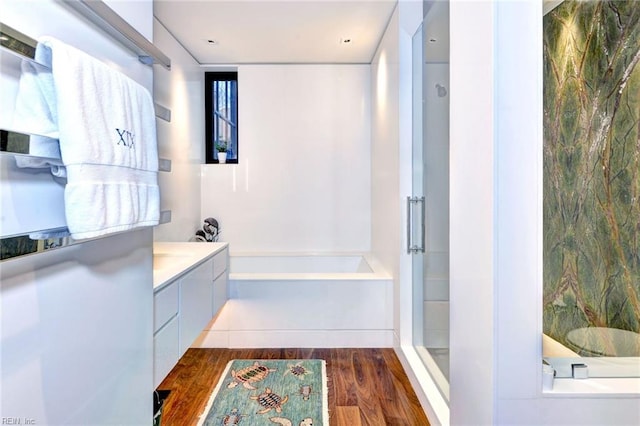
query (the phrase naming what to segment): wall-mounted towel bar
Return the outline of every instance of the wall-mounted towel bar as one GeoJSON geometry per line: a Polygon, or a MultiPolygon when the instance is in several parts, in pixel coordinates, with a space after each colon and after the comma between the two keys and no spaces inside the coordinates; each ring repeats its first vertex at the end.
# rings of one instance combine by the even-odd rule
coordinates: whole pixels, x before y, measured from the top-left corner
{"type": "Polygon", "coordinates": [[[159,158],[159,171],[166,172],[171,172],[172,164],[171,165],[171,160],[159,158]]]}
{"type": "MultiPolygon", "coordinates": [[[[19,55],[23,59],[29,60],[35,63],[35,49],[38,41],[4,24],[0,23],[0,46],[5,50],[13,54],[19,55]]],[[[171,110],[168,109],[156,103],[154,103],[156,117],[169,122],[171,121],[171,110]]],[[[39,64],[44,69],[49,69],[45,65],[39,64]]]]}
{"type": "Polygon", "coordinates": [[[156,103],[154,103],[156,117],[164,120],[165,121],[170,122],[171,120],[171,110],[168,109],[156,103]]]}
{"type": "MultiPolygon", "coordinates": [[[[63,2],[89,20],[137,55],[140,62],[149,65],[158,63],[170,71],[171,65],[171,59],[162,52],[103,2],[99,0],[64,0],[63,2]]],[[[1,33],[0,39],[1,45],[29,58],[33,59],[35,52],[36,40],[4,24],[0,24],[1,33]]]]}
{"type": "MultiPolygon", "coordinates": [[[[69,246],[99,239],[105,237],[100,237],[85,239],[79,241],[75,240],[69,236],[66,228],[56,228],[54,229],[42,230],[34,232],[0,238],[0,262],[31,254],[39,253],[50,250],[69,246]]],[[[171,220],[171,210],[160,211],[160,224],[169,223],[171,220]]]]}
{"type": "MultiPolygon", "coordinates": [[[[30,157],[34,159],[38,158],[44,161],[49,160],[52,162],[60,161],[60,158],[51,158],[36,156],[30,154],[30,135],[25,133],[18,132],[10,130],[0,129],[0,152],[12,154],[20,154],[26,157],[30,157]]],[[[171,160],[160,158],[159,161],[159,171],[164,172],[171,172],[171,160]]],[[[41,139],[45,139],[53,143],[57,143],[56,139],[47,138],[40,136],[41,139]]]]}
{"type": "Polygon", "coordinates": [[[63,0],[63,2],[99,27],[132,51],[137,54],[140,62],[147,64],[159,64],[167,69],[171,69],[171,59],[167,56],[102,1],[98,0],[63,0]]]}
{"type": "MultiPolygon", "coordinates": [[[[169,70],[171,66],[170,59],[105,4],[99,0],[61,0],[61,2],[77,12],[137,55],[141,63],[148,65],[156,63],[169,70]]],[[[28,230],[28,226],[13,230],[5,229],[8,235],[0,236],[0,261],[52,249],[89,241],[90,239],[75,240],[68,236],[65,228],[28,230]]],[[[36,167],[40,163],[45,165],[60,163],[60,158],[41,157],[29,154],[31,135],[10,130],[0,129],[0,160],[6,166],[13,163],[11,156],[29,167],[36,167]]],[[[10,63],[12,70],[20,70],[20,61],[25,60],[35,63],[36,40],[0,22],[0,52],[4,64],[10,63]]],[[[167,121],[171,121],[171,110],[154,103],[156,117],[167,121]]],[[[159,171],[171,171],[171,160],[159,159],[159,171]]],[[[171,211],[160,211],[160,224],[171,222],[171,211]]],[[[64,218],[55,218],[43,222],[50,225],[64,223],[64,218]]],[[[51,143],[58,143],[53,138],[51,143]]],[[[16,168],[14,164],[8,167],[16,168]]],[[[37,64],[45,68],[42,64],[37,64]]]]}
{"type": "Polygon", "coordinates": [[[4,24],[0,23],[0,45],[22,56],[34,60],[37,41],[30,37],[4,24]]]}
{"type": "MultiPolygon", "coordinates": [[[[29,155],[30,141],[30,135],[25,133],[18,132],[2,129],[0,129],[0,151],[9,153],[29,155]]],[[[54,139],[48,138],[42,137],[53,144],[58,142],[54,139]]],[[[60,160],[58,157],[54,160],[60,160]]]]}

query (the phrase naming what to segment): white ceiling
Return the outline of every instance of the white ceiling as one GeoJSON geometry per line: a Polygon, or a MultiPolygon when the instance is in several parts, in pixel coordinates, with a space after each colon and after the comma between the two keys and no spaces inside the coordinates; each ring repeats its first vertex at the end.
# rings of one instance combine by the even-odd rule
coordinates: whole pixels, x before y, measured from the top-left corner
{"type": "Polygon", "coordinates": [[[154,4],[154,15],[200,64],[294,63],[370,63],[395,7],[396,0],[286,0],[282,1],[264,0],[204,0],[198,1],[176,0],[156,0],[154,4]],[[346,38],[352,39],[350,44],[340,43],[346,38]],[[214,40],[214,45],[207,41],[214,40]]]}

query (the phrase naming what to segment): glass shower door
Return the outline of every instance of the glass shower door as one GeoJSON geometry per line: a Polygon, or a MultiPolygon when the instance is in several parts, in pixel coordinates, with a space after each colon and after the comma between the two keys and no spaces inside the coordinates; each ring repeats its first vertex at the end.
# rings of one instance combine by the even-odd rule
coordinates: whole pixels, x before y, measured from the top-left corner
{"type": "Polygon", "coordinates": [[[413,344],[443,395],[448,399],[449,355],[449,109],[448,2],[435,2],[429,9],[422,24],[413,38],[413,133],[412,156],[412,195],[407,201],[409,220],[411,224],[408,251],[412,253],[413,305],[413,344]]]}

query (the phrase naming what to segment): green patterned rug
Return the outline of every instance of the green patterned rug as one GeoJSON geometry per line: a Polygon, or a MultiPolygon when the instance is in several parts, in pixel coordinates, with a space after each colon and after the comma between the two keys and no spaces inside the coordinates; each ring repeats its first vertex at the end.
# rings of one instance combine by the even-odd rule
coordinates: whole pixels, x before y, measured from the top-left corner
{"type": "Polygon", "coordinates": [[[326,366],[325,360],[234,360],[229,362],[213,392],[204,411],[199,420],[198,425],[229,425],[266,426],[280,425],[285,426],[329,426],[328,413],[326,366]]]}

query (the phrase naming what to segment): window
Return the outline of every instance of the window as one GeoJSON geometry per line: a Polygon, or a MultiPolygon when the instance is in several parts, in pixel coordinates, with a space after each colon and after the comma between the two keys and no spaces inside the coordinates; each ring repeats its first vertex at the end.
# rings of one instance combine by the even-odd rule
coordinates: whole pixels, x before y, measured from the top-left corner
{"type": "Polygon", "coordinates": [[[206,72],[205,76],[206,150],[206,163],[210,164],[217,163],[238,163],[238,103],[237,72],[206,72]],[[221,153],[226,153],[226,159],[222,157],[221,153]]]}

